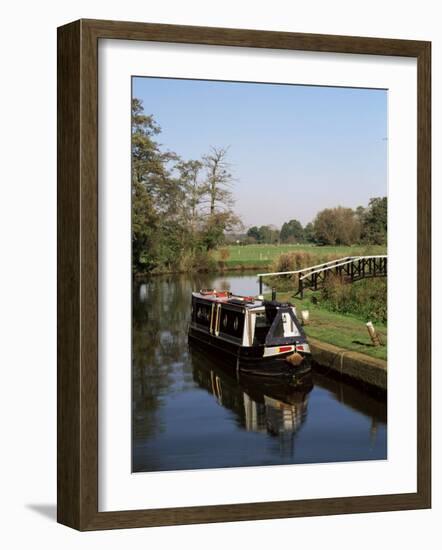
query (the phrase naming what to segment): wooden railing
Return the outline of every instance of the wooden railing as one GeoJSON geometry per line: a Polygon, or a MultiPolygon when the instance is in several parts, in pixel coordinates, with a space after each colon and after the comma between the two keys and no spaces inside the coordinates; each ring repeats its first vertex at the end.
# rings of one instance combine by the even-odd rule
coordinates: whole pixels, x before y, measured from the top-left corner
{"type": "Polygon", "coordinates": [[[322,288],[327,278],[331,275],[339,276],[344,283],[352,283],[366,278],[381,277],[387,277],[387,255],[377,255],[375,256],[349,256],[293,271],[266,273],[258,274],[259,286],[259,292],[262,296],[263,286],[263,278],[279,276],[298,275],[293,279],[297,280],[298,289],[295,295],[299,295],[303,297],[304,290],[308,289],[316,291],[322,288]]]}

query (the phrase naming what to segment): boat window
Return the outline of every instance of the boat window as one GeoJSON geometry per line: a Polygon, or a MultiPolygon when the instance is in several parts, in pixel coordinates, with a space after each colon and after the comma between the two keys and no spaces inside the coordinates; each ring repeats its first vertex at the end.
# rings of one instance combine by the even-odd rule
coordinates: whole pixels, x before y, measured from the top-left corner
{"type": "Polygon", "coordinates": [[[264,344],[268,332],[270,327],[270,324],[267,316],[265,312],[252,313],[255,317],[255,326],[254,339],[253,344],[264,344]]]}
{"type": "Polygon", "coordinates": [[[210,324],[211,312],[211,307],[207,305],[199,304],[197,304],[196,309],[196,321],[197,323],[202,325],[207,326],[210,324]]]}
{"type": "Polygon", "coordinates": [[[240,338],[242,334],[244,327],[244,315],[242,312],[238,312],[223,308],[222,308],[221,312],[220,333],[236,338],[240,338]]]}
{"type": "Polygon", "coordinates": [[[256,316],[255,327],[265,327],[269,328],[271,326],[270,325],[265,312],[255,313],[256,316]]]}
{"type": "Polygon", "coordinates": [[[284,326],[283,319],[284,318],[280,317],[279,318],[277,321],[273,331],[273,337],[281,337],[281,338],[285,336],[284,331],[284,326]]]}
{"type": "Polygon", "coordinates": [[[299,335],[300,333],[298,329],[292,312],[285,310],[287,311],[279,311],[275,317],[269,332],[269,336],[266,340],[266,344],[271,345],[277,345],[281,343],[284,338],[292,338],[299,335]]]}
{"type": "Polygon", "coordinates": [[[299,335],[299,333],[288,312],[284,312],[283,314],[282,312],[282,318],[284,329],[284,336],[287,337],[292,337],[298,335],[299,335]]]}

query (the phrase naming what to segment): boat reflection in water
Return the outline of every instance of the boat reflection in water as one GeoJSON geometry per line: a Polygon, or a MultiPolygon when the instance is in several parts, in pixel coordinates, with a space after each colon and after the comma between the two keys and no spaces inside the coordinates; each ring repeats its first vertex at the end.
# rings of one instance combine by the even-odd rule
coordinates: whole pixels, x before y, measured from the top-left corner
{"type": "Polygon", "coordinates": [[[294,451],[293,438],[306,419],[307,411],[308,395],[313,387],[312,376],[310,371],[294,377],[289,381],[285,379],[246,374],[236,369],[234,364],[211,357],[209,362],[206,352],[192,344],[190,350],[192,360],[194,381],[202,388],[212,394],[218,404],[233,412],[239,425],[246,430],[261,433],[266,433],[279,438],[281,449],[284,455],[292,455],[294,451]]]}

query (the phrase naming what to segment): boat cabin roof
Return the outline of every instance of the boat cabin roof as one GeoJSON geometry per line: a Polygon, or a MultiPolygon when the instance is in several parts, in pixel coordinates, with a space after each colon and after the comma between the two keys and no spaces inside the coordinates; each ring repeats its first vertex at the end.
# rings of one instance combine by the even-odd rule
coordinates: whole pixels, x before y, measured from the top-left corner
{"type": "Polygon", "coordinates": [[[246,309],[262,308],[265,304],[264,300],[253,296],[242,296],[233,294],[227,291],[205,290],[201,290],[198,292],[193,292],[192,295],[195,298],[210,302],[240,306],[246,309]]]}

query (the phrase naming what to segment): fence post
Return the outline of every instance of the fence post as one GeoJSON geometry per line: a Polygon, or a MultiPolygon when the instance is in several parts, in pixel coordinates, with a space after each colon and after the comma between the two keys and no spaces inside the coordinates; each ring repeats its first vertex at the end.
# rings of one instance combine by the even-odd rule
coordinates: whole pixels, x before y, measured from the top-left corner
{"type": "Polygon", "coordinates": [[[382,340],[380,336],[376,331],[372,323],[373,322],[367,322],[366,325],[368,331],[373,344],[376,346],[383,345],[383,344],[382,340]]]}

